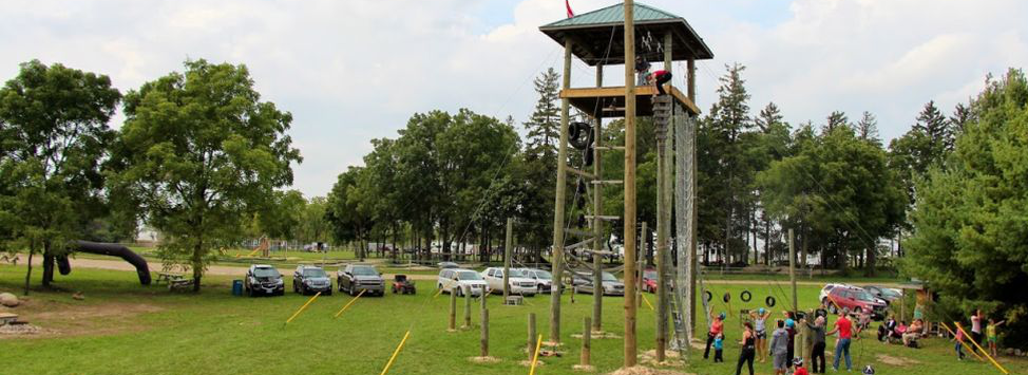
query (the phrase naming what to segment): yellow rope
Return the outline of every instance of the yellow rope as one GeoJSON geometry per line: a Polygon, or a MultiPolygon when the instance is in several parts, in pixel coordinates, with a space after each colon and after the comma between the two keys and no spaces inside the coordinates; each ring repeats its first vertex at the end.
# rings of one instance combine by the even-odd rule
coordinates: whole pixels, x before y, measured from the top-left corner
{"type": "MultiPolygon", "coordinates": [[[[955,337],[958,335],[943,322],[940,322],[941,325],[945,328],[955,337]]],[[[984,363],[984,359],[980,356],[973,350],[969,350],[979,361],[983,361],[984,363]]]]}
{"type": "Polygon", "coordinates": [[[311,304],[314,300],[320,296],[321,292],[318,292],[310,299],[298,310],[284,323],[288,324],[289,323],[295,318],[311,304]]]}
{"type": "Polygon", "coordinates": [[[534,375],[534,373],[536,366],[541,346],[542,340],[541,342],[542,336],[542,334],[539,334],[537,340],[537,344],[534,353],[530,369],[530,374],[528,375],[534,375]]]}
{"type": "Polygon", "coordinates": [[[410,333],[410,330],[407,330],[403,338],[383,370],[380,375],[384,375],[387,374],[389,369],[402,348],[410,333]]]}
{"type": "Polygon", "coordinates": [[[342,308],[334,315],[334,318],[337,318],[355,302],[368,290],[362,290],[357,296],[352,299],[342,308]]]}
{"type": "Polygon", "coordinates": [[[954,322],[955,325],[974,346],[980,350],[981,350],[983,355],[990,360],[993,365],[995,366],[1005,374],[1010,374],[1007,370],[1000,365],[969,335],[967,333],[962,327],[959,322],[954,322]]]}

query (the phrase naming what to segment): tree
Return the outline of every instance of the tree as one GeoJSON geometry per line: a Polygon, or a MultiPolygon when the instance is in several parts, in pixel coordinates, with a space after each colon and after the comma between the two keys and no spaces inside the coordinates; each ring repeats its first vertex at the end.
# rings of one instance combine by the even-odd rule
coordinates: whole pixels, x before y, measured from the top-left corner
{"type": "Polygon", "coordinates": [[[857,135],[860,139],[878,144],[881,143],[877,126],[877,120],[873,114],[865,110],[862,115],[861,119],[857,122],[856,127],[857,135]]]}
{"type": "Polygon", "coordinates": [[[274,191],[255,214],[257,224],[262,236],[266,236],[270,239],[285,240],[295,239],[295,232],[299,226],[301,219],[300,215],[306,205],[306,200],[298,190],[290,190],[286,191],[274,191]]]}
{"type": "Polygon", "coordinates": [[[361,203],[367,201],[367,191],[363,190],[366,186],[361,185],[361,181],[367,181],[365,168],[350,166],[347,171],[339,175],[337,181],[328,196],[326,207],[326,219],[331,225],[333,229],[333,235],[336,240],[342,242],[348,242],[357,241],[356,256],[363,260],[366,255],[366,241],[373,224],[373,218],[368,205],[361,203]]]}
{"type": "Polygon", "coordinates": [[[100,165],[113,134],[107,125],[121,97],[107,76],[84,72],[57,64],[47,66],[37,60],[21,64],[18,76],[6,83],[0,91],[0,132],[3,136],[0,146],[0,168],[3,172],[0,184],[2,220],[4,236],[29,249],[29,261],[24,292],[28,294],[32,254],[43,253],[43,286],[51,286],[55,260],[67,254],[66,242],[82,235],[90,221],[102,215],[102,189],[105,184],[100,165]]]}
{"type": "Polygon", "coordinates": [[[292,183],[292,163],[301,161],[299,151],[291,147],[291,139],[286,133],[292,120],[291,113],[281,111],[271,102],[261,101],[247,68],[243,65],[213,64],[201,59],[185,62],[185,73],[175,72],[145,84],[141,88],[126,95],[125,106],[126,120],[120,135],[117,157],[121,166],[118,176],[119,183],[144,203],[145,221],[165,235],[158,252],[167,265],[177,263],[192,269],[195,292],[199,291],[201,279],[215,249],[232,244],[240,235],[245,214],[265,206],[275,189],[292,183]]]}
{"type": "Polygon", "coordinates": [[[523,124],[527,131],[527,143],[526,152],[532,156],[555,161],[560,134],[560,108],[557,104],[559,97],[559,84],[560,76],[551,66],[548,70],[535,79],[534,83],[536,92],[540,95],[534,111],[528,121],[523,124]]]}
{"type": "MultiPolygon", "coordinates": [[[[958,319],[979,308],[997,320],[1007,320],[1011,332],[1022,332],[1028,329],[1025,313],[1028,309],[1028,297],[1018,291],[1028,282],[1028,213],[1024,208],[1028,199],[1028,171],[1024,168],[1028,163],[1028,81],[1022,71],[1011,69],[1001,81],[988,81],[985,89],[970,104],[972,115],[955,143],[955,151],[942,166],[931,167],[928,178],[918,182],[917,204],[911,215],[914,231],[906,243],[907,256],[902,263],[904,274],[927,281],[940,296],[939,301],[928,310],[939,320],[958,319]]],[[[1024,336],[1002,336],[1007,347],[1022,347],[1026,342],[1024,336]]]]}
{"type": "Polygon", "coordinates": [[[838,111],[834,111],[827,117],[827,121],[822,130],[822,132],[827,134],[839,127],[850,127],[849,121],[847,117],[844,112],[838,111]]]}
{"type": "Polygon", "coordinates": [[[323,243],[327,242],[328,236],[331,232],[331,228],[326,219],[327,201],[326,197],[317,196],[309,199],[300,214],[300,220],[295,237],[304,243],[310,243],[314,242],[323,243]]]}

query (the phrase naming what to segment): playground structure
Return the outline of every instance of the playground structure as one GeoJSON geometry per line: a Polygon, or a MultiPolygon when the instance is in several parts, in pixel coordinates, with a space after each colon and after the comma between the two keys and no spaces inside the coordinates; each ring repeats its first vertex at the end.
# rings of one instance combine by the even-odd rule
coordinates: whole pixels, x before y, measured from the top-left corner
{"type": "MultiPolygon", "coordinates": [[[[695,127],[693,119],[700,113],[695,104],[695,59],[713,59],[713,54],[684,18],[629,0],[622,4],[617,4],[542,26],[539,30],[564,47],[563,85],[561,92],[561,123],[553,232],[552,272],[555,280],[561,280],[562,274],[571,265],[590,263],[566,251],[592,244],[591,251],[582,252],[591,256],[594,285],[600,285],[602,256],[610,254],[601,248],[607,233],[604,221],[620,221],[622,217],[605,215],[602,211],[602,190],[604,185],[623,185],[625,190],[624,237],[625,261],[625,366],[634,365],[636,353],[635,330],[636,227],[635,192],[635,116],[653,117],[656,132],[658,153],[657,194],[657,227],[658,307],[657,360],[664,360],[669,304],[667,289],[675,290],[675,321],[676,346],[685,353],[693,319],[692,274],[695,270],[695,212],[693,203],[695,194],[695,127]],[[666,94],[658,96],[656,86],[635,87],[635,63],[637,58],[645,62],[663,62],[665,71],[671,72],[675,61],[686,61],[687,94],[683,93],[669,82],[666,94]],[[677,202],[678,265],[672,277],[670,272],[671,179],[672,165],[676,165],[677,202]],[[625,180],[604,180],[600,153],[606,151],[625,151],[625,180]],[[596,68],[596,87],[571,88],[572,56],[596,68]],[[605,146],[602,131],[603,119],[625,117],[625,145],[605,146]],[[604,87],[603,66],[625,64],[625,87],[604,87]],[[577,219],[568,220],[565,216],[565,195],[568,173],[577,176],[574,204],[579,212],[577,219]],[[567,164],[569,142],[584,153],[581,166],[575,168],[567,164]],[[590,117],[589,123],[571,123],[569,111],[572,106],[590,117]],[[591,215],[586,215],[585,196],[591,193],[593,200],[591,215]],[[579,238],[573,245],[564,246],[567,234],[579,238]],[[678,164],[673,163],[671,152],[677,152],[678,164]],[[571,230],[568,222],[577,222],[579,228],[571,230]],[[677,135],[673,143],[666,141],[671,134],[677,135]],[[642,46],[640,54],[636,54],[636,45],[642,46]],[[674,285],[690,286],[677,289],[674,285]]],[[[550,341],[560,343],[560,293],[553,293],[551,302],[550,341]]],[[[595,288],[592,330],[602,331],[602,290],[595,288]]]]}

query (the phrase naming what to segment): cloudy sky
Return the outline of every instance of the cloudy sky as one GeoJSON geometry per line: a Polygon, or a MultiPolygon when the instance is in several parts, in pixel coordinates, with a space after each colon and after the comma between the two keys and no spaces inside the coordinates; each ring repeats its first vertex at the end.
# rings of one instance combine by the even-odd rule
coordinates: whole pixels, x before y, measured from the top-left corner
{"type": "MultiPolygon", "coordinates": [[[[19,63],[33,58],[108,75],[123,92],[182,67],[183,60],[200,58],[248,65],[263,97],[292,112],[295,119],[290,133],[306,161],[296,168],[295,187],[309,195],[323,195],[347,165],[360,165],[372,138],[393,137],[413,113],[438,109],[454,111],[462,107],[501,118],[511,115],[519,122],[525,119],[536,99],[530,80],[547,67],[560,68],[560,46],[537,31],[539,26],[565,17],[563,0],[353,0],[89,1],[7,0],[0,4],[0,79],[16,76],[19,63]]],[[[987,73],[1002,74],[1007,67],[1024,67],[1028,59],[1028,2],[1013,0],[651,0],[643,2],[686,18],[712,49],[716,59],[698,63],[698,105],[706,110],[715,97],[716,79],[727,64],[738,62],[748,66],[745,76],[755,112],[771,100],[781,107],[789,123],[820,122],[832,110],[843,110],[854,120],[865,110],[875,113],[885,140],[906,132],[923,103],[934,99],[946,112],[978,91],[987,73]]],[[[588,86],[594,75],[585,64],[576,63],[572,72],[573,85],[588,86]]],[[[617,0],[571,0],[578,14],[612,4],[617,0]]],[[[609,68],[607,82],[621,83],[622,71],[609,68]]]]}

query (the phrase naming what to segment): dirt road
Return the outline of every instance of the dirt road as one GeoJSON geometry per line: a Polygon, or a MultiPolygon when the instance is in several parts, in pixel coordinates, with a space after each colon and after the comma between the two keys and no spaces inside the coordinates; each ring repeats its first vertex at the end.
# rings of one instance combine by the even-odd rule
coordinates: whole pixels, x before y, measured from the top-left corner
{"type": "MultiPolygon", "coordinates": [[[[133,266],[125,262],[117,260],[83,259],[70,259],[73,270],[77,267],[99,269],[125,271],[136,271],[133,266]]],[[[246,267],[213,265],[208,267],[207,275],[243,277],[246,272],[246,267]]],[[[742,285],[768,285],[769,281],[759,280],[704,280],[709,284],[721,285],[725,284],[742,285]]],[[[438,279],[435,275],[413,274],[408,274],[408,278],[415,280],[426,281],[438,279]]],[[[797,285],[814,286],[823,286],[825,282],[815,281],[797,281],[797,285]]],[[[148,265],[152,272],[159,272],[162,264],[151,261],[148,265]]],[[[875,285],[880,285],[893,288],[898,288],[899,284],[891,283],[873,283],[875,285]]],[[[33,265],[41,265],[41,257],[36,256],[33,260],[33,265]]],[[[783,287],[787,287],[789,281],[777,280],[777,284],[783,287]]],[[[280,273],[287,275],[291,274],[292,270],[279,268],[280,273]]],[[[849,282],[851,284],[858,285],[873,284],[871,283],[849,282]]],[[[394,274],[383,274],[384,278],[391,279],[394,274]]],[[[27,259],[26,255],[21,253],[21,260],[27,259]]]]}

